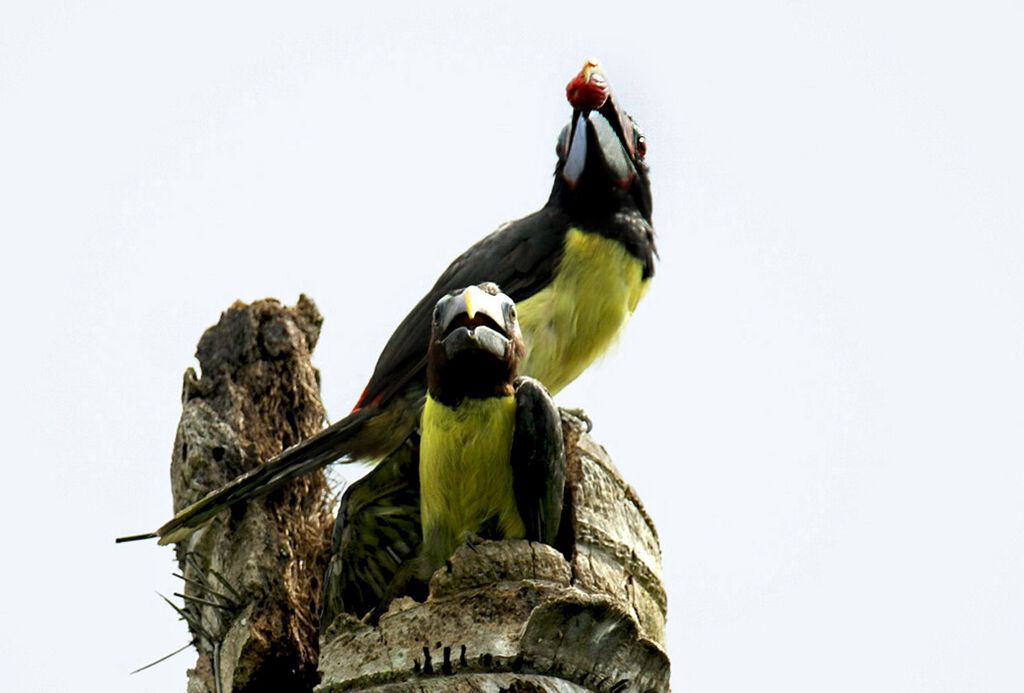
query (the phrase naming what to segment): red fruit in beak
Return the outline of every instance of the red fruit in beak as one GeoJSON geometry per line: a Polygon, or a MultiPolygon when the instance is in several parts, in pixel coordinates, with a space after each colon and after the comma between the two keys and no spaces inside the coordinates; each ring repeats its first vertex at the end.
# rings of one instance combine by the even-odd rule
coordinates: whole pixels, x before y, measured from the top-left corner
{"type": "Polygon", "coordinates": [[[588,59],[581,70],[568,84],[566,88],[567,99],[574,109],[587,111],[599,109],[608,98],[609,90],[607,79],[598,64],[594,61],[588,59]]]}

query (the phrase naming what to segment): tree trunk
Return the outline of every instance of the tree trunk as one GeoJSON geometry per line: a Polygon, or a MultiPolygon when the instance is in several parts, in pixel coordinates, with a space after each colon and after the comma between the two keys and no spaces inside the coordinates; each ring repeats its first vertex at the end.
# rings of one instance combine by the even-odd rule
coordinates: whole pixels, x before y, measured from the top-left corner
{"type": "MultiPolygon", "coordinates": [[[[188,680],[188,693],[257,692],[267,690],[310,691],[317,680],[320,583],[326,566],[333,521],[327,484],[322,471],[293,481],[265,497],[217,517],[208,526],[177,545],[177,556],[184,582],[184,611],[200,657],[188,680]]],[[[272,300],[233,304],[201,338],[197,350],[202,378],[189,368],[184,375],[183,408],[171,464],[171,483],[176,512],[238,475],[323,428],[325,416],[319,395],[319,376],[309,361],[323,320],[313,303],[303,295],[293,309],[272,300]]]]}
{"type": "MultiPolygon", "coordinates": [[[[328,559],[331,519],[323,474],[309,475],[212,523],[177,548],[185,579],[186,615],[196,637],[200,660],[189,674],[188,693],[277,690],[335,693],[346,691],[403,692],[407,691],[604,692],[668,690],[669,662],[663,646],[666,605],[657,532],[632,489],[624,483],[605,452],[572,416],[564,416],[573,551],[568,558],[547,545],[522,541],[486,541],[460,547],[445,566],[432,576],[428,600],[397,599],[375,628],[342,613],[317,641],[320,583],[328,559]]],[[[317,374],[308,362],[322,320],[313,303],[302,296],[296,308],[282,308],[275,300],[233,305],[200,341],[201,381],[190,368],[185,377],[184,408],[171,469],[176,510],[286,447],[319,430],[323,421],[317,374]]]]}

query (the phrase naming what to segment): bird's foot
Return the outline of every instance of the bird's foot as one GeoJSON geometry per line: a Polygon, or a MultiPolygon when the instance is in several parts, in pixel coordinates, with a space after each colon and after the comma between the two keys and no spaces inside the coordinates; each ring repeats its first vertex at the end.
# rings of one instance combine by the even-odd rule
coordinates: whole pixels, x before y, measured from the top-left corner
{"type": "Polygon", "coordinates": [[[479,535],[473,532],[468,531],[463,533],[462,539],[465,546],[475,553],[477,552],[477,546],[484,543],[487,540],[479,535]]]}
{"type": "Polygon", "coordinates": [[[390,604],[390,599],[382,600],[374,609],[361,619],[362,623],[376,628],[379,624],[380,618],[386,613],[390,604]]]}
{"type": "Polygon", "coordinates": [[[590,418],[582,408],[575,408],[559,407],[559,411],[562,416],[568,416],[576,419],[582,423],[585,427],[585,432],[588,433],[593,429],[593,424],[590,418]]]}

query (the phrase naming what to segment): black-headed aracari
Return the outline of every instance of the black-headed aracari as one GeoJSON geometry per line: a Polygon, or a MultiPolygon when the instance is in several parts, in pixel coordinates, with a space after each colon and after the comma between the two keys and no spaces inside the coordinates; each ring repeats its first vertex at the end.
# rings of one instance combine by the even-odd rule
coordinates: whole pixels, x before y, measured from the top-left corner
{"type": "Polygon", "coordinates": [[[481,284],[441,298],[434,311],[427,360],[427,392],[420,430],[417,469],[414,444],[401,449],[346,492],[335,530],[332,565],[325,580],[323,627],[342,611],[361,616],[372,609],[377,617],[411,581],[424,581],[445,562],[468,533],[490,539],[518,538],[555,544],[561,518],[565,472],[565,457],[559,412],[543,386],[536,379],[516,376],[524,349],[514,303],[493,284],[481,284]],[[419,517],[419,527],[410,520],[419,517]]]}
{"type": "Polygon", "coordinates": [[[551,194],[546,204],[533,214],[500,227],[457,258],[395,330],[379,358],[369,382],[351,414],[183,510],[154,533],[134,538],[158,536],[161,543],[178,541],[233,504],[265,494],[283,481],[336,461],[377,461],[398,448],[418,426],[425,396],[427,353],[432,313],[438,300],[452,291],[489,281],[497,283],[517,304],[526,350],[519,372],[538,379],[554,394],[566,386],[612,343],[640,300],[654,272],[655,249],[645,139],[634,122],[618,105],[598,64],[588,61],[566,89],[574,113],[557,141],[558,157],[551,194]]]}
{"type": "Polygon", "coordinates": [[[565,461],[559,413],[543,386],[535,378],[516,376],[525,351],[514,302],[491,284],[481,284],[440,300],[435,308],[427,365],[428,389],[421,422],[420,461],[421,516],[424,565],[427,577],[449,557],[467,531],[495,538],[525,538],[552,544],[557,533],[562,505],[565,461]]]}

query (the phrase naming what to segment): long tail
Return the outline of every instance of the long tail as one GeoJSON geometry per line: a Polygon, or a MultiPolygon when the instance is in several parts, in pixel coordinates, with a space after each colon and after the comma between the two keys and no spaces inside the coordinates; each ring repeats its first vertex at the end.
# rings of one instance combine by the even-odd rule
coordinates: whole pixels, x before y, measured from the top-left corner
{"type": "Polygon", "coordinates": [[[317,470],[338,459],[348,456],[359,456],[355,448],[363,447],[355,439],[367,429],[367,424],[381,411],[371,407],[358,410],[292,447],[285,450],[261,465],[229,482],[224,486],[211,492],[198,501],[180,511],[153,533],[135,535],[118,538],[117,543],[158,537],[160,545],[182,540],[211,520],[218,513],[236,504],[267,494],[288,480],[317,470]]]}

